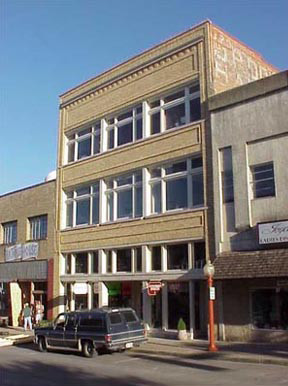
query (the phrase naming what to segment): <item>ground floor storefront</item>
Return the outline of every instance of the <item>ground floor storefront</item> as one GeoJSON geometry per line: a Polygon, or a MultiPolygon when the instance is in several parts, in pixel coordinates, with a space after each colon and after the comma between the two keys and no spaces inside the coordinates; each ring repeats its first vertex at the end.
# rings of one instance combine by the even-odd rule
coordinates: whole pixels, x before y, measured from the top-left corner
{"type": "Polygon", "coordinates": [[[52,300],[50,295],[53,284],[53,276],[49,275],[48,276],[49,264],[47,260],[40,260],[38,261],[12,262],[0,264],[0,322],[14,326],[22,326],[23,322],[22,311],[26,303],[30,304],[33,308],[38,301],[44,306],[44,318],[47,319],[48,314],[51,314],[52,300]],[[50,280],[47,279],[50,276],[50,280]]]}
{"type": "Polygon", "coordinates": [[[62,283],[65,289],[66,309],[73,310],[77,310],[93,308],[104,306],[117,307],[132,307],[143,320],[151,331],[157,333],[176,332],[179,319],[183,318],[191,338],[203,337],[207,336],[207,314],[206,283],[202,280],[142,280],[144,281],[131,280],[115,281],[107,280],[99,282],[68,282],[62,283]],[[154,289],[154,291],[150,291],[150,287],[154,289]]]}

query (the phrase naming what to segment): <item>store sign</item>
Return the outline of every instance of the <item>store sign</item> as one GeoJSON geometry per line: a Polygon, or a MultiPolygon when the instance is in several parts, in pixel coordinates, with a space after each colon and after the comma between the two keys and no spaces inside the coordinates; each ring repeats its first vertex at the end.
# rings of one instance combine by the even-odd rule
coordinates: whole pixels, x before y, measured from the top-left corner
{"type": "Polygon", "coordinates": [[[216,296],[215,295],[215,287],[209,287],[209,299],[211,300],[215,300],[216,296]]]}
{"type": "Polygon", "coordinates": [[[161,281],[151,281],[149,282],[148,283],[147,292],[149,296],[156,296],[160,291],[162,287],[162,285],[161,281]]]}
{"type": "Polygon", "coordinates": [[[284,243],[288,243],[288,221],[277,221],[279,222],[266,223],[262,224],[258,224],[258,226],[259,244],[263,244],[284,243]]]}
{"type": "Polygon", "coordinates": [[[74,286],[73,292],[78,295],[87,294],[88,292],[88,288],[87,283],[75,283],[74,286]]]}
{"type": "Polygon", "coordinates": [[[37,258],[38,256],[39,247],[37,242],[30,242],[32,243],[19,244],[8,247],[5,248],[5,262],[9,262],[17,260],[25,260],[33,258],[37,258]]]}

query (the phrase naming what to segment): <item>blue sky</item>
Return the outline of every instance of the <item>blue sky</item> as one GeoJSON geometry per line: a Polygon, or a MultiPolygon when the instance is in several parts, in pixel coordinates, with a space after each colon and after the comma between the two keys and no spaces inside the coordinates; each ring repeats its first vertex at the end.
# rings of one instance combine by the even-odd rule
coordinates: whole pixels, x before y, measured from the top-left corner
{"type": "Polygon", "coordinates": [[[0,0],[0,46],[1,50],[0,67],[0,195],[4,193],[42,182],[47,174],[56,167],[58,115],[58,98],[60,94],[84,81],[125,60],[175,35],[208,18],[228,32],[259,52],[263,57],[281,70],[288,69],[288,55],[287,45],[288,27],[287,19],[288,11],[288,0],[115,0],[0,0]]]}

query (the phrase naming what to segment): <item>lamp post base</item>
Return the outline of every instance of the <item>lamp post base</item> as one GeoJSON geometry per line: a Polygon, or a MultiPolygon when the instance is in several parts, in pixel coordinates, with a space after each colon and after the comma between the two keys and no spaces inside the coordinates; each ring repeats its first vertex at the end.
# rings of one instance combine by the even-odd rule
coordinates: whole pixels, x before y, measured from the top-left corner
{"type": "Polygon", "coordinates": [[[218,350],[218,348],[214,345],[209,345],[208,350],[210,352],[217,352],[218,350]]]}

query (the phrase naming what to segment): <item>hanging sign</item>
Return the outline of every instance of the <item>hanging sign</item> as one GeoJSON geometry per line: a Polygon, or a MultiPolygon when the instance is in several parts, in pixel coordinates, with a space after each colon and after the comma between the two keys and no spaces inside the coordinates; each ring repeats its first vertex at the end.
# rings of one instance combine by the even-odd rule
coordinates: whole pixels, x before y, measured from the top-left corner
{"type": "Polygon", "coordinates": [[[147,290],[148,296],[156,296],[160,291],[162,287],[162,285],[161,281],[149,281],[148,283],[147,290]]]}
{"type": "Polygon", "coordinates": [[[288,243],[288,221],[276,221],[278,222],[264,223],[259,223],[258,226],[259,244],[263,244],[284,243],[288,243]]]}

